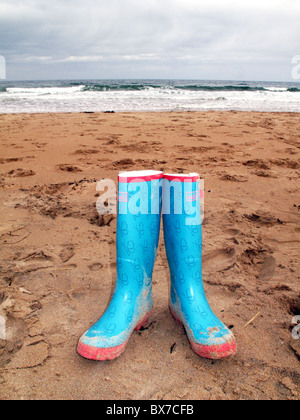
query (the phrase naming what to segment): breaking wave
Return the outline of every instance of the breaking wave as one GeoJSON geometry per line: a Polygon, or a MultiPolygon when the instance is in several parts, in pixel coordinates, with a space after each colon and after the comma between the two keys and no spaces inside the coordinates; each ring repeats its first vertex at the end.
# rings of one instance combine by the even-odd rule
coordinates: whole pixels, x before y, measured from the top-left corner
{"type": "Polygon", "coordinates": [[[290,112],[300,112],[300,83],[264,82],[216,81],[181,80],[70,80],[54,81],[0,82],[0,113],[39,112],[99,112],[108,110],[129,112],[148,111],[226,110],[259,111],[290,112]]]}

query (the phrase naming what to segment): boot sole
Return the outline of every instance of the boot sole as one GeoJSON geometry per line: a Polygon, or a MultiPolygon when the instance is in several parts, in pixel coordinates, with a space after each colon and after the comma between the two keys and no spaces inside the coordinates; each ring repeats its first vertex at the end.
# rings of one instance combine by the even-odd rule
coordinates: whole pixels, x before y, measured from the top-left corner
{"type": "MultiPolygon", "coordinates": [[[[196,343],[190,340],[187,334],[187,336],[189,341],[192,349],[195,353],[201,357],[213,360],[217,360],[229,357],[234,355],[237,351],[237,346],[235,338],[228,342],[221,345],[215,345],[211,346],[203,345],[196,343]]],[[[179,325],[181,325],[184,329],[186,333],[185,327],[183,323],[175,313],[174,313],[170,307],[170,312],[179,325]]]]}
{"type": "MultiPolygon", "coordinates": [[[[121,345],[109,348],[100,348],[92,346],[79,342],[77,348],[77,353],[81,356],[85,358],[90,360],[101,361],[112,360],[120,356],[124,351],[129,340],[129,338],[126,342],[121,344],[121,345]]],[[[138,331],[147,324],[151,314],[152,310],[137,324],[134,330],[138,331]]]]}

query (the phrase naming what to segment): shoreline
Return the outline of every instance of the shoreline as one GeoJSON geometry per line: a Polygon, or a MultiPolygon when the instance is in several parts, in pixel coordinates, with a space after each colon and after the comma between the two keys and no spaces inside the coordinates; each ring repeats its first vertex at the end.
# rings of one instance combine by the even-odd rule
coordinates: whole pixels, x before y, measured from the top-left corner
{"type": "Polygon", "coordinates": [[[272,114],[276,115],[281,114],[300,114],[300,111],[278,111],[244,110],[227,110],[209,109],[207,110],[154,110],[156,111],[151,110],[147,111],[143,110],[139,111],[109,111],[111,110],[103,111],[83,111],[57,112],[53,111],[41,112],[26,112],[4,113],[0,113],[0,117],[12,115],[16,116],[21,115],[46,115],[50,114],[59,115],[82,114],[153,114],[162,114],[171,113],[169,114],[178,113],[215,113],[239,113],[246,114],[244,113],[257,114],[272,114]]]}
{"type": "Polygon", "coordinates": [[[207,81],[194,80],[126,80],[45,81],[8,83],[0,95],[0,112],[19,113],[23,111],[30,113],[65,112],[104,112],[108,110],[119,112],[185,112],[228,111],[232,110],[246,112],[254,111],[263,112],[299,112],[300,106],[299,98],[300,90],[300,84],[296,82],[207,81]]]}

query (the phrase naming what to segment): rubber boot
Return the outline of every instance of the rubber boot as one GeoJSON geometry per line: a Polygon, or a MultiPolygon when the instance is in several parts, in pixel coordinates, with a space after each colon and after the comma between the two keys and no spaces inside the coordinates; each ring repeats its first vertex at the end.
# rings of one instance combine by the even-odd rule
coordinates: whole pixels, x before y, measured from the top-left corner
{"type": "Polygon", "coordinates": [[[116,241],[117,251],[117,276],[114,294],[108,307],[102,316],[79,340],[77,351],[83,357],[94,360],[110,360],[120,356],[124,350],[132,332],[141,328],[147,323],[152,309],[152,276],[159,238],[161,211],[162,172],[152,171],[143,171],[139,172],[132,172],[120,173],[118,179],[118,186],[117,237],[116,241]]]}
{"type": "Polygon", "coordinates": [[[205,294],[202,278],[202,238],[199,180],[199,174],[180,175],[164,175],[163,186],[163,221],[166,252],[171,275],[170,311],[176,320],[183,325],[192,348],[195,353],[202,357],[210,359],[219,359],[233,355],[236,351],[236,341],[230,330],[219,320],[210,307],[205,294]]]}

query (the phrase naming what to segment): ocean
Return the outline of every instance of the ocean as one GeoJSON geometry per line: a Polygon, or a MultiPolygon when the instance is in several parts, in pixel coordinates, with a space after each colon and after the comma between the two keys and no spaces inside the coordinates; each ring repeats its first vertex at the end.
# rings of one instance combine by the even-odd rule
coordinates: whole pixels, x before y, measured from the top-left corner
{"type": "Polygon", "coordinates": [[[300,83],[232,81],[169,80],[63,80],[59,81],[0,81],[0,114],[7,113],[90,112],[99,112],[112,111],[116,112],[161,111],[193,111],[222,110],[277,112],[300,112],[300,83]]]}

